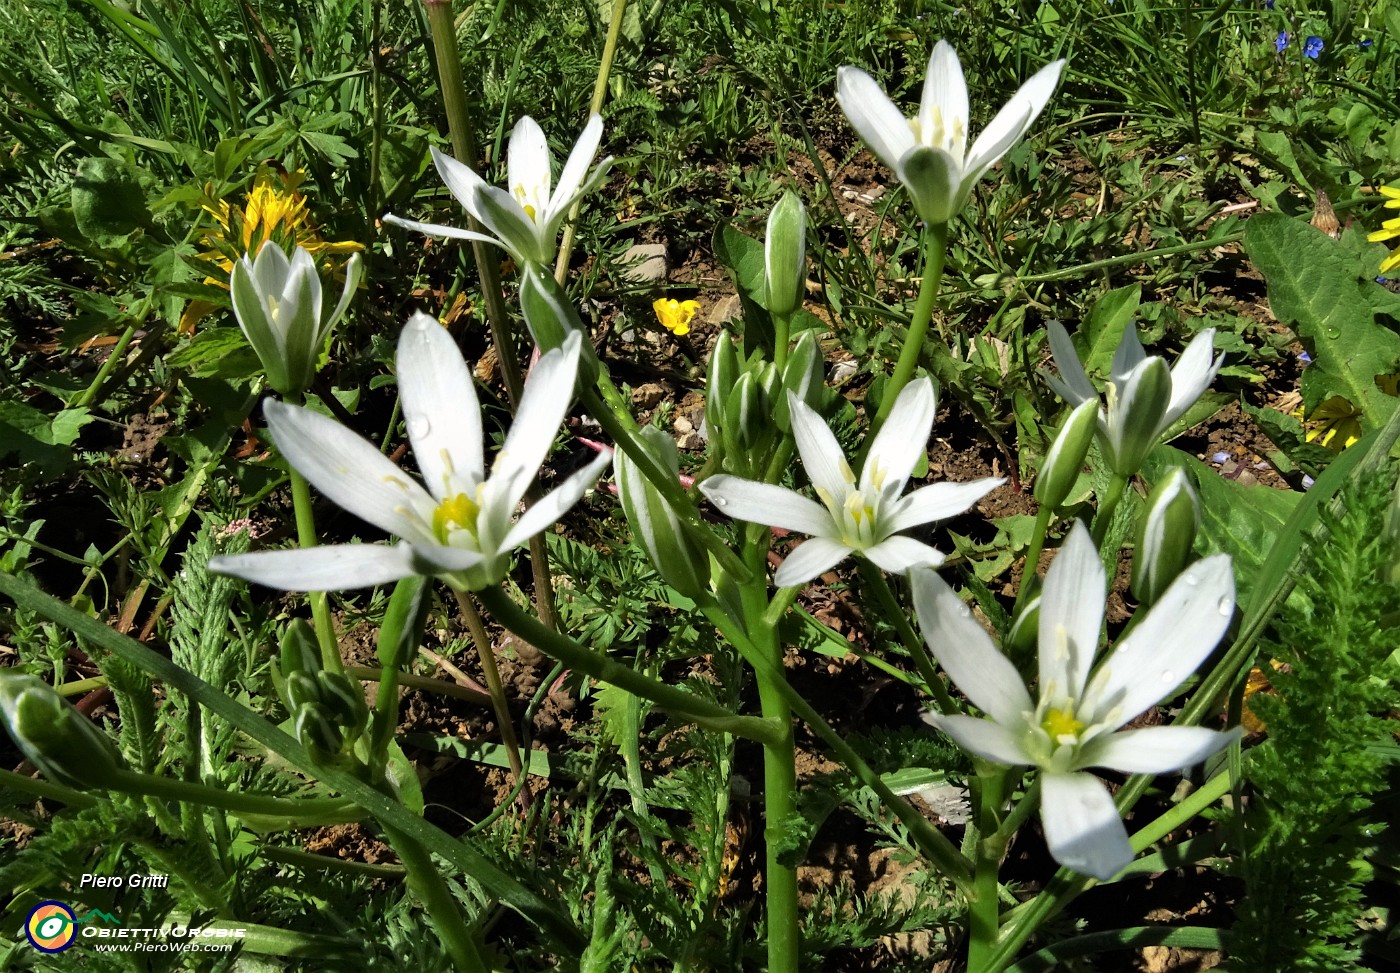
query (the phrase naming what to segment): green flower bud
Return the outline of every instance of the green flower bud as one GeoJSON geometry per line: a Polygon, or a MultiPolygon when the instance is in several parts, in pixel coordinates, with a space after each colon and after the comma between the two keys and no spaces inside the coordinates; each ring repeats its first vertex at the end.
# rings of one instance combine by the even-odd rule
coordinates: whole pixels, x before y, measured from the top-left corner
{"type": "Polygon", "coordinates": [[[1148,499],[1146,512],[1142,518],[1134,552],[1130,587],[1134,596],[1143,604],[1152,604],[1161,596],[1191,560],[1193,542],[1200,523],[1200,504],[1184,469],[1179,466],[1158,482],[1148,499]]]}
{"type": "Polygon", "coordinates": [[[304,671],[295,671],[284,677],[285,695],[289,710],[295,711],[298,707],[321,702],[320,689],[314,674],[304,671]]]}
{"type": "Polygon", "coordinates": [[[765,440],[771,441],[774,428],[771,401],[759,371],[748,371],[741,375],[727,396],[724,408],[726,417],[724,440],[727,457],[734,459],[743,457],[751,460],[750,453],[760,453],[765,440]]]}
{"type": "Polygon", "coordinates": [[[725,426],[724,404],[728,394],[736,382],[740,373],[740,367],[736,345],[727,331],[722,330],[711,351],[707,371],[705,402],[705,422],[707,435],[711,443],[721,443],[722,431],[725,426]]]}
{"type": "Polygon", "coordinates": [[[313,257],[298,245],[290,260],[278,245],[269,242],[260,248],[255,259],[246,254],[234,263],[230,278],[230,294],[239,325],[260,359],[271,387],[283,395],[299,393],[309,388],[316,370],[316,363],[332,328],[343,314],[358,287],[362,273],[362,263],[357,253],[346,263],[346,283],[337,306],[326,315],[322,308],[322,283],[313,257]]]}
{"type": "Polygon", "coordinates": [[[279,658],[281,673],[285,680],[296,672],[314,673],[320,670],[322,666],[319,647],[311,626],[303,619],[294,619],[281,638],[279,658]]]}
{"type": "Polygon", "coordinates": [[[597,380],[599,365],[587,330],[564,289],[546,269],[531,262],[521,269],[520,302],[527,326],[536,344],[545,352],[561,347],[570,332],[579,332],[583,337],[579,366],[579,376],[582,381],[591,385],[597,380]]]}
{"type": "Polygon", "coordinates": [[[765,292],[768,310],[772,315],[783,316],[790,315],[801,306],[805,288],[805,258],[806,228],[805,209],[799,197],[789,190],[773,208],[768,219],[765,249],[765,292]]]}
{"type": "Polygon", "coordinates": [[[96,789],[116,787],[124,766],[121,756],[109,738],[86,716],[81,713],[51,686],[36,676],[10,671],[0,671],[0,718],[12,739],[30,762],[52,781],[77,789],[96,789]]]}
{"type": "MultiPolygon", "coordinates": [[[[1038,634],[1041,594],[1036,594],[1018,613],[1005,640],[1005,646],[1015,654],[1029,654],[1038,644],[1038,634]]],[[[1027,565],[1026,571],[1034,570],[1033,566],[1027,565]]]]}
{"type": "Polygon", "coordinates": [[[1098,403],[1095,398],[1083,402],[1072,411],[1057,434],[1045,458],[1033,489],[1033,495],[1041,505],[1056,508],[1063,505],[1078,478],[1097,427],[1098,403]]]}
{"type": "Polygon", "coordinates": [[[297,740],[316,758],[323,761],[340,752],[344,737],[327,708],[318,703],[311,703],[297,708],[293,717],[293,733],[297,740]]]}
{"type": "MultiPolygon", "coordinates": [[[[784,391],[792,393],[799,400],[813,409],[819,409],[824,389],[824,359],[816,331],[808,329],[799,335],[788,357],[782,376],[781,386],[784,391]]],[[[775,420],[784,433],[790,432],[790,418],[786,395],[780,393],[775,404],[775,420]]]]}
{"type": "Polygon", "coordinates": [[[1170,405],[1172,386],[1170,369],[1164,359],[1153,357],[1147,359],[1127,377],[1120,387],[1111,381],[1106,388],[1106,413],[1108,417],[1106,450],[1112,471],[1122,476],[1131,476],[1138,472],[1145,457],[1157,444],[1164,418],[1170,405]]]}
{"type": "Polygon", "coordinates": [[[320,702],[336,721],[338,725],[348,731],[346,735],[352,738],[363,728],[368,717],[368,709],[361,686],[342,673],[323,671],[316,675],[320,702]]]}
{"type": "MultiPolygon", "coordinates": [[[[710,565],[707,552],[691,540],[678,514],[623,450],[618,450],[613,458],[621,503],[636,540],[643,548],[663,579],[682,594],[694,598],[709,590],[710,565]]],[[[669,435],[654,427],[646,427],[641,433],[650,453],[666,474],[675,477],[679,475],[679,463],[675,445],[669,435]]]]}

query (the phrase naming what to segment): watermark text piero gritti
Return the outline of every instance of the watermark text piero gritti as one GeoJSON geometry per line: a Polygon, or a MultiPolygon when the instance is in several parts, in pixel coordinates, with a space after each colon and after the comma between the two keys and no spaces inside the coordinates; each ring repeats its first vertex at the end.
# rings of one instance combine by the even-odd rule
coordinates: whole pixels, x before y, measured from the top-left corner
{"type": "Polygon", "coordinates": [[[85,872],[80,878],[78,888],[91,888],[164,889],[168,887],[169,875],[160,873],[144,874],[137,873],[125,876],[105,876],[85,872]]]}

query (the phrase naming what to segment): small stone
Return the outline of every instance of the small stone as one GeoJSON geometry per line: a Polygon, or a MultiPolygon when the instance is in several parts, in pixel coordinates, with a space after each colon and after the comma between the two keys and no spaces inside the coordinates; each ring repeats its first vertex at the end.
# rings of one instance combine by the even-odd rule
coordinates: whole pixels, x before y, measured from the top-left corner
{"type": "Polygon", "coordinates": [[[664,284],[667,278],[669,267],[666,243],[633,245],[621,258],[624,278],[630,283],[646,287],[664,284]]]}
{"type": "Polygon", "coordinates": [[[656,383],[648,383],[637,387],[632,390],[632,404],[641,409],[651,409],[658,405],[665,397],[666,393],[662,386],[656,383]]]}
{"type": "Polygon", "coordinates": [[[722,298],[714,303],[707,314],[705,319],[707,323],[717,326],[722,326],[735,320],[741,316],[742,306],[739,296],[735,294],[722,298]]]}
{"type": "Polygon", "coordinates": [[[636,339],[636,330],[629,328],[621,333],[620,338],[624,343],[635,343],[636,339]]]}
{"type": "Polygon", "coordinates": [[[690,419],[683,415],[676,417],[672,427],[676,433],[683,435],[694,431],[694,426],[690,419]]]}
{"type": "Polygon", "coordinates": [[[680,437],[677,441],[678,447],[683,450],[698,450],[702,448],[705,440],[696,432],[692,431],[680,437]]]}

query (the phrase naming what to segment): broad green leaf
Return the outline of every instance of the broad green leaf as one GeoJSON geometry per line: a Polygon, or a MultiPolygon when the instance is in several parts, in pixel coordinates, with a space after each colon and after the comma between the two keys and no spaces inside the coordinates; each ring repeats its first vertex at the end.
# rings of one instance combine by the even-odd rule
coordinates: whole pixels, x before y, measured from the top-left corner
{"type": "Polygon", "coordinates": [[[19,402],[0,401],[0,457],[15,454],[21,463],[34,462],[45,475],[53,475],[68,467],[73,462],[73,452],[70,447],[76,440],[82,427],[93,419],[86,409],[64,409],[55,414],[46,413],[19,402]]]}
{"type": "Polygon", "coordinates": [[[1086,327],[1086,345],[1085,369],[1091,375],[1109,375],[1112,359],[1125,331],[1141,304],[1141,284],[1134,284],[1107,292],[1097,300],[1089,314],[1086,327]]]}
{"type": "Polygon", "coordinates": [[[1375,321],[1376,298],[1369,268],[1365,280],[1359,277],[1355,259],[1347,257],[1353,242],[1337,242],[1309,225],[1277,214],[1262,214],[1249,220],[1245,240],[1250,258],[1266,276],[1271,307],[1276,318],[1294,328],[1311,351],[1314,360],[1303,373],[1302,388],[1305,409],[1310,413],[1325,397],[1340,395],[1362,410],[1361,425],[1367,430],[1379,428],[1400,402],[1380,390],[1375,378],[1394,371],[1400,358],[1400,336],[1375,321]]]}

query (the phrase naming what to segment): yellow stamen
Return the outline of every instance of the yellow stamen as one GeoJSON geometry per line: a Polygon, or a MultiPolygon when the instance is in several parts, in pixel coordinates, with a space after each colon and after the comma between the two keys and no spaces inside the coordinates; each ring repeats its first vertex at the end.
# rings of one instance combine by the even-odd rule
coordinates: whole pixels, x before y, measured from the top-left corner
{"type": "Polygon", "coordinates": [[[442,501],[435,510],[433,516],[433,531],[443,543],[447,543],[448,534],[453,527],[466,530],[475,535],[477,528],[477,521],[481,509],[479,504],[463,492],[442,501]]]}

